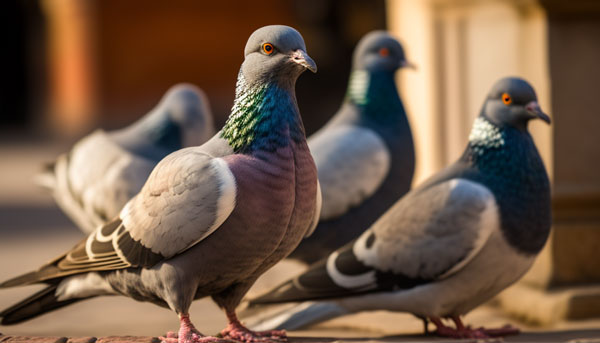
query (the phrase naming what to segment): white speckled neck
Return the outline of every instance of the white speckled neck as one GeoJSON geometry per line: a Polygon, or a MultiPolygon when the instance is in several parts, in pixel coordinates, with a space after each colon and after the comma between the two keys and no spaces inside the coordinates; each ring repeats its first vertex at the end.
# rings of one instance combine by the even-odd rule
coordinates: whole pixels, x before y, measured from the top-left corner
{"type": "Polygon", "coordinates": [[[504,145],[505,143],[501,130],[497,126],[493,124],[485,118],[480,116],[476,118],[471,132],[469,136],[469,141],[472,145],[477,146],[492,148],[493,147],[497,148],[504,145]]]}
{"type": "Polygon", "coordinates": [[[367,92],[369,87],[370,77],[369,73],[364,70],[353,70],[350,76],[348,89],[347,94],[350,99],[357,105],[363,105],[367,103],[367,92]]]}

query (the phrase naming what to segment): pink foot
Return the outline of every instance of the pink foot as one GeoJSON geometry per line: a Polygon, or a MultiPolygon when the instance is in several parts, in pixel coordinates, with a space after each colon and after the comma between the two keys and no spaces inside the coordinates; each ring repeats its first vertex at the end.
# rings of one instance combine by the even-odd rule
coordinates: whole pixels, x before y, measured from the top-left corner
{"type": "Polygon", "coordinates": [[[439,328],[435,331],[438,336],[458,339],[467,338],[478,339],[482,339],[491,338],[483,330],[477,329],[465,328],[461,330],[455,329],[449,327],[439,328]]]}
{"type": "Polygon", "coordinates": [[[481,330],[491,337],[502,337],[512,335],[516,335],[520,333],[519,329],[508,324],[500,328],[491,329],[481,328],[479,329],[481,330]]]}
{"type": "Polygon", "coordinates": [[[172,332],[168,332],[165,337],[159,337],[163,343],[223,343],[227,342],[231,343],[231,341],[215,337],[202,335],[193,325],[189,319],[189,315],[180,315],[180,329],[178,333],[172,332]]]}
{"type": "Polygon", "coordinates": [[[287,335],[285,330],[279,330],[261,331],[259,332],[253,331],[245,327],[237,318],[236,314],[233,312],[227,312],[227,316],[230,322],[228,326],[223,330],[221,332],[222,337],[247,343],[261,343],[274,342],[276,343],[287,342],[287,335]]]}
{"type": "Polygon", "coordinates": [[[456,326],[456,329],[447,326],[443,324],[440,318],[432,317],[431,320],[437,327],[436,334],[443,337],[456,338],[458,339],[463,338],[482,339],[494,337],[499,337],[518,334],[520,330],[509,325],[498,329],[486,329],[482,327],[474,329],[469,326],[464,326],[459,316],[450,317],[454,322],[456,326]]]}

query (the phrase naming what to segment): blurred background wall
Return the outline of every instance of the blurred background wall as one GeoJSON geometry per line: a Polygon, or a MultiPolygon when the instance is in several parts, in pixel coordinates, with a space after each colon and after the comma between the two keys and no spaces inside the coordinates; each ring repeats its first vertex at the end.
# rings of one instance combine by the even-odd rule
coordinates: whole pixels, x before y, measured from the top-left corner
{"type": "Polygon", "coordinates": [[[218,123],[224,122],[233,101],[235,81],[243,58],[243,49],[250,34],[261,26],[278,23],[293,26],[302,32],[311,56],[318,62],[319,74],[301,77],[296,90],[308,131],[315,131],[334,113],[343,98],[353,45],[369,30],[386,28],[385,1],[349,1],[329,0],[238,2],[176,0],[171,2],[147,1],[8,0],[2,4],[5,28],[2,32],[10,47],[10,60],[6,60],[13,74],[3,80],[2,104],[20,104],[11,111],[10,119],[3,123],[27,131],[34,130],[77,136],[99,125],[109,128],[125,125],[150,109],[170,86],[178,82],[190,82],[198,85],[208,93],[218,123]]]}
{"type": "MultiPolygon", "coordinates": [[[[211,2],[190,0],[152,1],[3,0],[0,4],[0,39],[2,43],[0,90],[0,188],[0,212],[5,223],[20,224],[10,216],[33,213],[30,206],[37,194],[29,180],[41,158],[35,152],[52,147],[57,153],[98,126],[109,129],[124,126],[150,110],[170,86],[178,82],[192,82],[207,91],[218,127],[224,122],[233,101],[235,80],[243,57],[243,48],[249,35],[260,26],[277,23],[294,26],[303,34],[309,52],[319,66],[319,73],[302,75],[297,85],[298,100],[308,133],[314,132],[336,111],[344,96],[353,46],[367,31],[387,28],[404,43],[408,58],[418,66],[418,70],[398,72],[398,80],[415,135],[417,152],[417,183],[459,156],[466,143],[470,127],[491,85],[500,77],[517,74],[533,82],[543,109],[551,115],[554,124],[532,123],[531,130],[552,178],[554,222],[553,237],[535,267],[522,283],[504,293],[496,302],[509,311],[538,323],[551,323],[559,318],[600,317],[600,199],[600,111],[596,102],[600,89],[600,1],[592,0],[347,0],[316,0],[211,2]]],[[[42,158],[50,159],[54,156],[46,151],[42,158]]]]}

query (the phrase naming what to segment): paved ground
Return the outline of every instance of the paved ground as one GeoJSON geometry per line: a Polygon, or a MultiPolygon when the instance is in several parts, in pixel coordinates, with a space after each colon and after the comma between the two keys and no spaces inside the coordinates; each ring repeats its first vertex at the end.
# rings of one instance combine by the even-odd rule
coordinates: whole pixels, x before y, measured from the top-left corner
{"type": "MultiPolygon", "coordinates": [[[[53,145],[22,145],[16,146],[0,146],[0,242],[0,281],[34,268],[72,246],[83,237],[54,205],[50,197],[39,190],[31,183],[31,179],[41,162],[52,158],[61,149],[53,145]]],[[[177,317],[170,311],[151,304],[138,302],[122,297],[103,297],[82,302],[15,326],[0,326],[0,332],[9,335],[55,336],[53,342],[60,337],[102,337],[116,335],[156,336],[178,327],[177,317]]],[[[334,341],[355,342],[377,341],[382,342],[426,342],[446,340],[422,335],[422,323],[410,315],[384,312],[373,312],[339,318],[303,331],[291,332],[292,342],[330,342],[334,341]]],[[[474,326],[499,326],[509,323],[521,327],[525,332],[520,335],[506,338],[506,342],[559,342],[600,343],[600,319],[584,321],[558,323],[554,328],[543,328],[531,327],[505,317],[494,308],[483,306],[466,316],[466,321],[474,326]]],[[[202,331],[208,334],[215,334],[227,324],[223,314],[210,300],[202,300],[194,303],[191,310],[192,319],[202,331]]],[[[287,263],[279,265],[261,280],[252,291],[256,292],[275,284],[298,271],[299,265],[287,263]]],[[[35,291],[39,285],[19,288],[0,290],[0,309],[4,308],[35,291]]],[[[8,336],[0,337],[0,342],[8,341],[8,336]]],[[[11,341],[31,341],[13,337],[11,341]]],[[[147,342],[150,338],[138,338],[147,342]]]]}

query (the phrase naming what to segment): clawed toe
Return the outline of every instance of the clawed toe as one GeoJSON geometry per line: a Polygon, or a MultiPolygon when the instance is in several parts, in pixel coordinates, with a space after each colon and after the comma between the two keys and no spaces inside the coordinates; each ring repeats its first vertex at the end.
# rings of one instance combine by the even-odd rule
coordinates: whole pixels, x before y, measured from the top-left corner
{"type": "Polygon", "coordinates": [[[489,329],[481,328],[482,331],[490,337],[500,337],[512,335],[516,335],[520,333],[520,330],[517,328],[507,324],[503,327],[501,328],[489,329]]]}
{"type": "Polygon", "coordinates": [[[461,338],[476,339],[484,339],[518,334],[520,330],[510,325],[507,325],[501,328],[493,329],[487,329],[482,327],[474,329],[470,326],[464,326],[462,322],[458,316],[454,316],[450,318],[456,323],[456,328],[452,328],[445,325],[442,322],[439,317],[431,317],[430,319],[437,326],[436,334],[440,336],[461,339],[461,338]]]}
{"type": "Polygon", "coordinates": [[[257,332],[242,330],[225,330],[220,334],[225,338],[247,343],[280,343],[287,342],[287,337],[284,332],[275,333],[267,332],[257,332]]]}
{"type": "Polygon", "coordinates": [[[209,336],[200,336],[196,334],[193,334],[187,337],[180,339],[176,337],[169,337],[169,332],[166,337],[159,337],[162,343],[239,343],[239,342],[217,337],[209,336]]]}
{"type": "Polygon", "coordinates": [[[246,343],[282,343],[287,342],[287,335],[285,330],[274,330],[255,332],[245,327],[237,318],[235,312],[226,312],[230,323],[221,333],[222,337],[246,343]]]}

